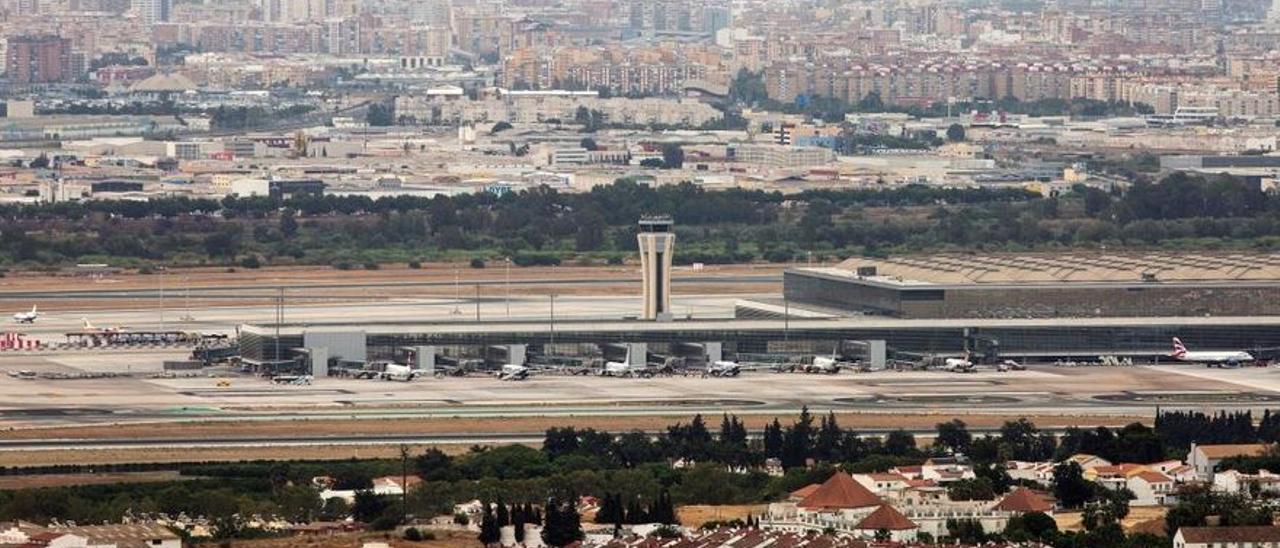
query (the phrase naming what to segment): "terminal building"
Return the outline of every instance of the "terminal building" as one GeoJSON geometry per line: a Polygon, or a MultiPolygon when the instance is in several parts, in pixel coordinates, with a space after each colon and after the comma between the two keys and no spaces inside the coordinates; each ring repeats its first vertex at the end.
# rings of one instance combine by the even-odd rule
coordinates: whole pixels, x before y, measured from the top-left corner
{"type": "Polygon", "coordinates": [[[851,259],[832,267],[791,269],[784,274],[784,293],[789,302],[863,314],[872,314],[903,318],[1041,318],[1280,315],[1280,255],[1213,255],[1153,253],[1144,255],[1066,255],[940,256],[924,258],[851,259]]]}
{"type": "MultiPolygon", "coordinates": [[[[490,369],[510,362],[567,365],[603,360],[655,365],[674,358],[690,363],[730,360],[751,363],[788,363],[797,357],[834,356],[878,368],[893,360],[914,361],[969,353],[978,360],[1043,360],[1129,356],[1139,360],[1168,361],[1172,338],[1179,337],[1191,348],[1206,350],[1246,350],[1271,361],[1280,355],[1280,255],[1170,255],[1154,253],[1140,256],[1094,255],[940,256],[927,258],[853,259],[829,268],[796,268],[784,273],[784,299],[740,302],[733,318],[652,321],[668,309],[669,272],[651,272],[644,290],[646,314],[613,320],[563,318],[557,321],[417,321],[241,326],[241,350],[246,362],[306,371],[319,375],[344,364],[390,360],[425,370],[470,361],[490,369]]],[[[649,245],[649,268],[667,263],[657,252],[664,245],[649,245]]]]}

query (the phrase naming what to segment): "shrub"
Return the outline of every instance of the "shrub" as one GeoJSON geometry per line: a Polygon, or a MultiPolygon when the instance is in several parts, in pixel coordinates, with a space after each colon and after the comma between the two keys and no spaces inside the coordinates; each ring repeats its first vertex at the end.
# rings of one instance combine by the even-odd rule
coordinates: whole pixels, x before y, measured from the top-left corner
{"type": "Polygon", "coordinates": [[[335,269],[342,270],[351,270],[353,267],[351,263],[344,261],[340,261],[333,265],[335,269]]]}
{"type": "Polygon", "coordinates": [[[404,539],[407,541],[418,542],[423,540],[423,536],[421,532],[416,528],[407,528],[404,532],[404,539]]]}
{"type": "Polygon", "coordinates": [[[374,262],[367,262],[362,265],[365,270],[378,270],[380,267],[378,263],[374,262]]]}
{"type": "Polygon", "coordinates": [[[413,261],[408,262],[408,268],[413,269],[421,269],[422,265],[420,261],[415,260],[413,261]]]}
{"type": "Polygon", "coordinates": [[[244,258],[240,261],[240,266],[244,268],[251,269],[257,269],[261,268],[261,261],[257,255],[251,255],[244,258]]]}
{"type": "Polygon", "coordinates": [[[484,260],[480,258],[474,258],[470,260],[470,267],[474,269],[482,269],[486,267],[486,264],[484,260]]]}
{"type": "Polygon", "coordinates": [[[466,526],[470,524],[470,520],[468,516],[464,513],[454,513],[453,519],[453,523],[457,525],[466,526]]]}
{"type": "Polygon", "coordinates": [[[377,531],[386,531],[394,529],[399,523],[399,519],[393,515],[383,515],[374,520],[370,525],[370,529],[377,531]]]}

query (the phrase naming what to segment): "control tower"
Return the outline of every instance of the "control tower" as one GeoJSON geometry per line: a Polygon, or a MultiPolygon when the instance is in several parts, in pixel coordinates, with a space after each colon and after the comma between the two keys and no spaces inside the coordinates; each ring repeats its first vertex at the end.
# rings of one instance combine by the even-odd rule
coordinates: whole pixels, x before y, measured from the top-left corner
{"type": "Polygon", "coordinates": [[[639,221],[640,229],[638,240],[641,263],[643,304],[642,319],[663,321],[671,319],[670,300],[671,269],[675,238],[672,218],[665,216],[645,216],[639,221]]]}

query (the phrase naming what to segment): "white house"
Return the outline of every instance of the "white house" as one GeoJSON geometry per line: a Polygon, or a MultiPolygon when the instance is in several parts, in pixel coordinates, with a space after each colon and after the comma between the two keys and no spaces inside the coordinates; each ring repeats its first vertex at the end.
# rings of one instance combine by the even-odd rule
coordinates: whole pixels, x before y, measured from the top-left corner
{"type": "Polygon", "coordinates": [[[878,495],[884,495],[887,493],[897,493],[905,490],[908,486],[908,479],[902,475],[893,473],[872,473],[870,474],[854,474],[852,478],[872,492],[878,495]]]}
{"type": "Polygon", "coordinates": [[[1187,464],[1193,467],[1199,478],[1206,481],[1212,481],[1215,469],[1222,460],[1235,457],[1263,456],[1271,446],[1266,444],[1240,444],[1206,445],[1192,444],[1187,459],[1187,464]]]}
{"type": "Polygon", "coordinates": [[[1255,474],[1242,473],[1236,470],[1228,470],[1215,473],[1213,477],[1212,489],[1216,491],[1255,497],[1280,494],[1280,475],[1274,474],[1266,470],[1260,470],[1255,474]]]}
{"type": "Polygon", "coordinates": [[[1176,483],[1173,479],[1162,473],[1152,470],[1140,472],[1128,478],[1126,486],[1134,494],[1135,499],[1130,503],[1135,506],[1162,506],[1172,504],[1176,499],[1175,487],[1176,483]]]}

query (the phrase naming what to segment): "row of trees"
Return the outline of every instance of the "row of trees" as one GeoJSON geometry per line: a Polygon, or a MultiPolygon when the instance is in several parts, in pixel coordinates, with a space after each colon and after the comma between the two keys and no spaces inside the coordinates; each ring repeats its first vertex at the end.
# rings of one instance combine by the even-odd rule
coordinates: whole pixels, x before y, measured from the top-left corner
{"type": "MultiPolygon", "coordinates": [[[[1057,437],[1026,420],[1008,421],[997,431],[977,436],[959,419],[938,424],[932,445],[923,446],[909,433],[901,430],[867,437],[840,426],[834,414],[814,416],[806,410],[792,421],[770,420],[760,438],[751,437],[747,424],[737,416],[723,415],[714,429],[699,415],[657,433],[637,432],[610,433],[589,429],[549,428],[540,449],[519,445],[474,449],[465,455],[451,456],[433,448],[413,458],[413,471],[426,482],[407,496],[407,507],[368,492],[374,477],[400,474],[400,461],[381,460],[301,463],[253,463],[187,466],[182,473],[203,479],[140,485],[107,485],[0,492],[0,520],[46,521],[51,518],[84,522],[118,521],[127,510],[225,518],[235,515],[280,515],[294,520],[329,519],[353,514],[363,520],[394,526],[403,514],[436,515],[452,512],[453,504],[472,500],[509,501],[492,507],[497,523],[514,522],[515,506],[526,516],[536,515],[531,505],[544,506],[550,496],[567,502],[581,495],[597,496],[602,502],[601,518],[613,522],[671,522],[677,504],[744,504],[778,500],[802,486],[823,481],[838,469],[847,473],[878,472],[900,465],[918,464],[928,457],[964,453],[974,462],[976,479],[954,485],[951,494],[961,500],[993,500],[1016,484],[1003,469],[1004,460],[1059,460],[1078,452],[1093,453],[1118,462],[1153,462],[1185,454],[1188,443],[1270,441],[1274,438],[1280,415],[1267,412],[1255,427],[1248,412],[1212,415],[1190,412],[1159,413],[1155,429],[1135,423],[1122,428],[1069,429],[1057,437]],[[333,477],[338,488],[359,489],[354,507],[335,502],[322,506],[309,478],[321,475],[333,477]],[[785,467],[785,475],[773,478],[758,468],[768,458],[778,458],[785,467]],[[676,469],[670,463],[683,459],[686,466],[676,469]]],[[[1084,478],[1079,466],[1068,462],[1054,470],[1054,490],[1059,502],[1070,508],[1120,504],[1084,478]]],[[[1276,457],[1263,457],[1240,463],[1241,468],[1276,467],[1276,457]]],[[[1179,523],[1195,523],[1198,511],[1179,523]]]]}
{"type": "Polygon", "coordinates": [[[616,261],[633,253],[637,218],[648,213],[671,213],[684,246],[674,259],[681,262],[725,263],[762,259],[781,262],[807,256],[818,258],[933,250],[1151,246],[1212,241],[1265,248],[1280,245],[1280,199],[1234,178],[1171,176],[1159,183],[1139,183],[1123,196],[1081,186],[1062,195],[1042,199],[1021,190],[944,189],[914,185],[890,190],[820,190],[793,195],[743,190],[709,191],[690,184],[654,188],[627,180],[579,194],[563,194],[544,188],[498,196],[486,193],[428,198],[405,196],[372,200],[366,197],[300,196],[284,201],[269,198],[169,199],[0,206],[0,263],[50,264],[128,260],[185,264],[353,264],[420,261],[425,257],[520,257],[520,264],[554,263],[573,255],[616,261]],[[894,208],[892,215],[875,208],[894,208]]]}

